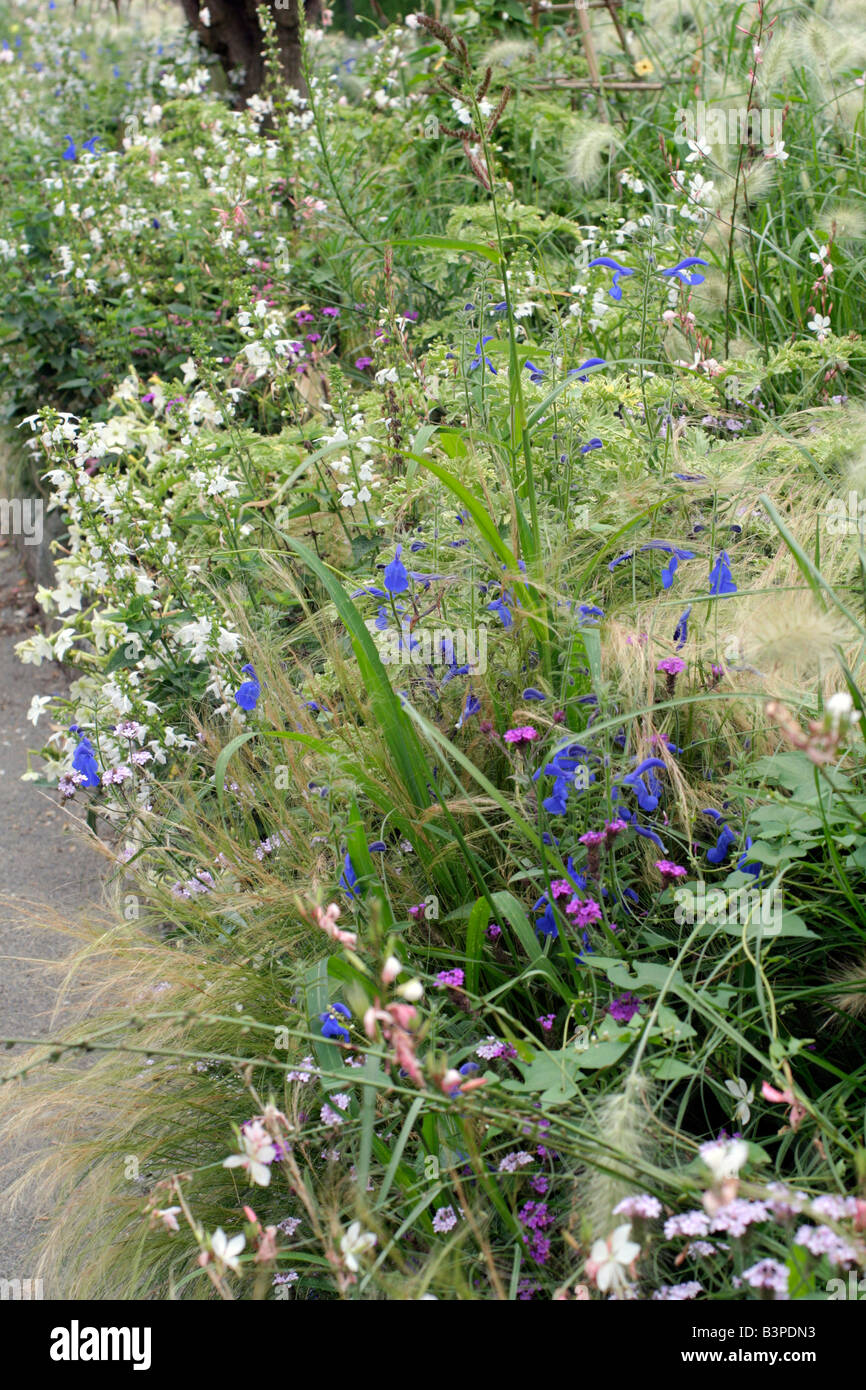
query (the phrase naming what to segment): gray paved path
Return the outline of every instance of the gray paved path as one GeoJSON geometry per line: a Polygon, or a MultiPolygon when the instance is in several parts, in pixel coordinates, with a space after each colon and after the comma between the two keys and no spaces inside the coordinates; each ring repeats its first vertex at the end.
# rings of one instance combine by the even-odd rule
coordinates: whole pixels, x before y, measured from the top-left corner
{"type": "MultiPolygon", "coordinates": [[[[59,911],[74,911],[98,895],[99,859],[75,836],[68,817],[58,806],[56,796],[20,779],[27,766],[27,748],[40,745],[46,715],[35,730],[26,717],[32,695],[56,693],[64,689],[64,676],[59,666],[22,666],[14,654],[14,646],[32,627],[35,610],[19,559],[11,545],[0,538],[0,1036],[45,1036],[55,1000],[54,986],[35,962],[67,954],[71,944],[66,937],[28,925],[18,929],[23,913],[16,903],[42,902],[59,911]]],[[[9,1213],[0,1199],[0,1279],[32,1278],[28,1251],[47,1215],[36,1200],[9,1213]]],[[[28,1149],[26,1133],[12,1150],[0,1151],[0,1193],[20,1170],[14,1159],[28,1149]]],[[[0,1064],[8,1062],[14,1054],[0,1051],[0,1064]]],[[[45,1282],[44,1297],[51,1299],[50,1281],[45,1282]]]]}

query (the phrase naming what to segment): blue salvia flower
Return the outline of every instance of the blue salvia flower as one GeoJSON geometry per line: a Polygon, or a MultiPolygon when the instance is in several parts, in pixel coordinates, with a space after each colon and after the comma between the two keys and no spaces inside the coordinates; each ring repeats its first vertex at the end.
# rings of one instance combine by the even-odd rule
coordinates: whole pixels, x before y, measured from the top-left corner
{"type": "Polygon", "coordinates": [[[464,706],[456,727],[459,730],[469,718],[480,711],[481,707],[481,701],[470,691],[467,695],[464,706]]]}
{"type": "Polygon", "coordinates": [[[745,845],[744,850],[736,862],[736,868],[741,872],[748,874],[756,879],[760,877],[762,866],[755,862],[747,862],[748,851],[752,848],[753,841],[751,837],[747,836],[745,840],[745,845]]]}
{"type": "Polygon", "coordinates": [[[580,627],[597,625],[604,616],[604,610],[595,605],[587,604],[581,604],[578,609],[579,615],[579,625],[580,627]]]}
{"type": "Polygon", "coordinates": [[[496,369],[489,357],[485,355],[483,350],[487,343],[492,340],[492,334],[482,338],[480,342],[476,344],[473,359],[470,361],[468,370],[473,371],[484,363],[488,368],[492,374],[498,374],[496,369]]]}
{"type": "Polygon", "coordinates": [[[387,846],[385,842],[381,840],[375,840],[377,841],[369,842],[367,847],[369,852],[381,853],[385,853],[387,849],[387,846]]]}
{"type": "MultiPolygon", "coordinates": [[[[677,562],[695,558],[696,552],[680,547],[673,546],[669,543],[661,541],[650,541],[638,547],[639,552],[650,551],[659,551],[675,558],[677,562]]],[[[632,550],[617,557],[607,565],[610,571],[631,558],[635,552],[632,550]]],[[[676,565],[674,565],[670,570],[668,583],[664,585],[667,589],[670,585],[676,565]]]]}
{"type": "Polygon", "coordinates": [[[366,586],[353,591],[350,595],[351,599],[366,595],[386,598],[387,594],[385,590],[374,586],[366,586]]]}
{"type": "Polygon", "coordinates": [[[322,1026],[321,1031],[323,1037],[330,1039],[340,1039],[346,1042],[350,1042],[350,1033],[340,1020],[351,1020],[351,1014],[346,1005],[338,1002],[332,1004],[323,1012],[317,1015],[322,1026]]]}
{"type": "Polygon", "coordinates": [[[687,257],[671,268],[659,271],[664,277],[677,277],[684,283],[692,286],[704,283],[705,277],[698,272],[689,273],[689,268],[696,265],[707,266],[708,262],[702,259],[694,257],[687,257]]]}
{"type": "Polygon", "coordinates": [[[255,709],[259,700],[261,691],[260,683],[256,675],[254,668],[250,663],[242,667],[242,673],[249,678],[242,683],[235,693],[235,700],[239,707],[248,712],[255,709]]]}
{"type": "Polygon", "coordinates": [[[610,297],[617,301],[622,300],[622,290],[619,285],[620,280],[635,275],[634,270],[625,267],[610,257],[603,256],[589,262],[589,267],[602,266],[614,270],[612,287],[608,291],[610,297]]]}
{"type": "Polygon", "coordinates": [[[709,584],[710,594],[717,597],[729,595],[737,592],[737,586],[732,577],[728,552],[722,551],[719,555],[709,575],[709,584]]]}
{"type": "Polygon", "coordinates": [[[549,697],[539,690],[533,687],[523,689],[522,696],[523,701],[543,701],[549,697]]]}
{"type": "Polygon", "coordinates": [[[562,815],[566,814],[568,806],[569,780],[566,776],[557,776],[554,781],[552,792],[543,802],[543,808],[549,815],[562,815]]]}
{"type": "Polygon", "coordinates": [[[667,565],[663,567],[660,576],[663,589],[668,590],[672,585],[679,561],[678,557],[675,553],[671,555],[667,565]]]}
{"type": "Polygon", "coordinates": [[[639,836],[646,838],[653,842],[662,853],[666,855],[667,853],[666,847],[658,834],[649,827],[640,824],[632,814],[620,809],[619,814],[620,816],[630,821],[631,826],[639,836]]]}
{"type": "Polygon", "coordinates": [[[67,147],[62,153],[61,157],[67,161],[74,161],[77,157],[77,152],[75,144],[71,136],[67,135],[65,137],[68,143],[67,147]]]}
{"type": "Polygon", "coordinates": [[[394,559],[385,567],[384,576],[384,583],[387,590],[392,594],[402,593],[409,589],[409,580],[407,572],[401,560],[402,545],[397,545],[394,559]]]}
{"type": "Polygon", "coordinates": [[[686,643],[688,638],[688,622],[692,607],[690,604],[682,613],[679,618],[673,634],[673,638],[676,644],[676,650],[681,650],[686,643]]]}
{"type": "Polygon", "coordinates": [[[359,899],[360,895],[356,889],[357,879],[357,875],[349,853],[347,852],[344,858],[344,869],[339,881],[339,886],[352,898],[359,899]]]}
{"type": "Polygon", "coordinates": [[[540,936],[548,937],[554,940],[558,939],[559,933],[558,927],[552,906],[548,903],[542,916],[538,918],[535,924],[535,931],[540,936]]]}
{"type": "Polygon", "coordinates": [[[724,863],[737,840],[737,836],[730,828],[727,823],[723,823],[716,844],[707,851],[706,858],[708,863],[715,865],[720,865],[724,863]]]}
{"type": "Polygon", "coordinates": [[[101,782],[93,746],[87,735],[80,733],[79,741],[73,753],[72,762],[73,770],[84,776],[85,780],[82,785],[88,787],[99,787],[101,782]]]}
{"type": "Polygon", "coordinates": [[[534,365],[531,361],[527,360],[524,367],[530,372],[530,380],[536,383],[542,381],[546,374],[543,370],[534,365]]]}
{"type": "Polygon", "coordinates": [[[584,455],[590,452],[603,447],[603,442],[599,437],[594,437],[580,448],[580,453],[584,455]]]}
{"type": "MultiPolygon", "coordinates": [[[[591,358],[586,361],[575,368],[569,369],[566,374],[568,377],[577,376],[578,381],[586,382],[588,378],[587,374],[590,368],[598,366],[606,365],[606,360],[598,358],[591,358]]],[[[630,274],[634,272],[627,272],[630,274]]]]}
{"type": "Polygon", "coordinates": [[[507,592],[486,606],[487,610],[496,613],[500,618],[505,628],[510,628],[513,624],[513,617],[506,600],[510,597],[507,592]]]}
{"type": "Polygon", "coordinates": [[[650,757],[641,761],[632,772],[622,778],[622,783],[629,786],[636,794],[640,808],[648,813],[657,809],[662,788],[653,771],[656,768],[662,769],[666,766],[662,760],[650,757]],[[645,776],[649,778],[648,782],[643,781],[645,776]]]}

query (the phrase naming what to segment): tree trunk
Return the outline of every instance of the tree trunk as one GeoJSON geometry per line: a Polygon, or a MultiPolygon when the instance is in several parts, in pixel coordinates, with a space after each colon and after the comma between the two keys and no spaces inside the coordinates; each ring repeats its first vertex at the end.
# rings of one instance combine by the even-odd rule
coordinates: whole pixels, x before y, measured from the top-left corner
{"type": "MultiPolygon", "coordinates": [[[[205,47],[219,56],[227,73],[243,67],[244,75],[239,91],[244,101],[260,90],[264,79],[263,35],[256,12],[261,0],[209,0],[203,5],[200,0],[180,0],[187,21],[205,47]],[[209,13],[210,23],[206,25],[201,18],[202,10],[209,13]]],[[[281,66],[287,87],[294,87],[304,94],[306,90],[301,67],[301,56],[298,0],[267,0],[266,6],[276,26],[281,66]]],[[[319,12],[319,0],[314,0],[305,11],[313,19],[319,12]]]]}

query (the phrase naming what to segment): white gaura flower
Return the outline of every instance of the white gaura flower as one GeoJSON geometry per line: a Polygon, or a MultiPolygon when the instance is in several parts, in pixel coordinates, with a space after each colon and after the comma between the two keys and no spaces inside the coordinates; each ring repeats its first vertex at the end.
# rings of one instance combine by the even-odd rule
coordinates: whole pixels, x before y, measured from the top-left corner
{"type": "Polygon", "coordinates": [[[399,379],[396,367],[392,367],[383,369],[379,371],[375,374],[375,382],[380,385],[386,382],[396,383],[399,379]]]}
{"type": "Polygon", "coordinates": [[[623,1224],[615,1229],[606,1240],[597,1240],[593,1245],[587,1265],[587,1270],[601,1292],[620,1292],[627,1284],[626,1273],[629,1267],[637,1258],[640,1253],[640,1246],[630,1239],[631,1231],[631,1224],[623,1224]]]}
{"type": "Polygon", "coordinates": [[[852,714],[853,706],[853,699],[848,691],[842,691],[834,694],[828,698],[825,704],[825,713],[829,717],[832,728],[837,729],[842,723],[846,723],[852,714]]]}
{"type": "Polygon", "coordinates": [[[748,1145],[742,1140],[725,1141],[721,1140],[702,1145],[699,1151],[701,1158],[712,1174],[716,1184],[735,1177],[748,1159],[748,1145]]]}
{"type": "Polygon", "coordinates": [[[155,1209],[154,1216],[162,1221],[166,1229],[171,1232],[179,1232],[179,1226],[176,1218],[178,1213],[182,1210],[180,1206],[174,1206],[164,1209],[155,1209]]]}
{"type": "Polygon", "coordinates": [[[784,162],[789,158],[789,154],[785,149],[785,144],[783,139],[777,139],[772,146],[764,149],[763,154],[765,159],[776,159],[780,162],[784,162]]]}
{"type": "Polygon", "coordinates": [[[221,1264],[237,1273],[239,1269],[237,1257],[245,1246],[245,1236],[241,1233],[229,1239],[220,1226],[213,1234],[211,1238],[211,1247],[214,1255],[221,1264]]]}
{"type": "Polygon", "coordinates": [[[253,1183],[264,1187],[269,1185],[271,1176],[270,1165],[277,1156],[277,1150],[273,1143],[269,1134],[260,1121],[253,1121],[244,1128],[241,1134],[243,1152],[229,1156],[221,1165],[228,1168],[239,1166],[247,1170],[250,1179],[253,1183]]]}
{"type": "Polygon", "coordinates": [[[180,369],[182,373],[184,385],[189,385],[195,380],[198,374],[196,363],[192,357],[182,363],[180,369]]]}
{"type": "Polygon", "coordinates": [[[830,317],[816,313],[812,320],[809,321],[808,328],[816,333],[818,341],[822,342],[827,336],[831,326],[831,322],[830,317]]]}
{"type": "Polygon", "coordinates": [[[346,1267],[352,1272],[357,1272],[360,1266],[358,1257],[362,1255],[376,1244],[377,1238],[374,1233],[362,1231],[361,1222],[356,1220],[349,1226],[340,1243],[341,1250],[346,1267]]]}

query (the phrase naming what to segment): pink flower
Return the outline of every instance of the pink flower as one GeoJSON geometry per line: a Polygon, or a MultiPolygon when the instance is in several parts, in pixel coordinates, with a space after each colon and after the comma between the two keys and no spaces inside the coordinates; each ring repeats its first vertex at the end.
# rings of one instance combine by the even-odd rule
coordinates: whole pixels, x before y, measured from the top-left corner
{"type": "Polygon", "coordinates": [[[660,873],[665,884],[674,883],[678,880],[687,876],[687,870],[683,867],[677,865],[671,861],[663,860],[655,862],[655,866],[660,873]]]}
{"type": "Polygon", "coordinates": [[[675,676],[685,670],[686,664],[681,658],[675,657],[661,659],[657,664],[656,669],[670,676],[675,676]]]}
{"type": "Polygon", "coordinates": [[[317,903],[313,907],[313,915],[316,923],[334,941],[354,949],[357,943],[357,933],[342,930],[337,927],[337,919],[339,918],[341,909],[337,904],[331,903],[324,911],[317,903]]]}
{"type": "Polygon", "coordinates": [[[789,1114],[790,1129],[795,1132],[807,1114],[806,1109],[796,1101],[790,1088],[780,1092],[765,1080],[762,1084],[762,1092],[763,1098],[773,1103],[783,1103],[790,1107],[789,1114]]]}
{"type": "Polygon", "coordinates": [[[520,726],[513,729],[507,730],[504,735],[505,742],[513,743],[516,747],[521,747],[532,743],[538,736],[537,730],[532,726],[520,726]]]}

